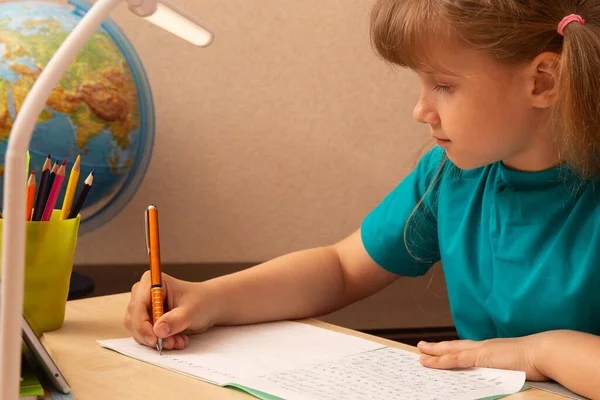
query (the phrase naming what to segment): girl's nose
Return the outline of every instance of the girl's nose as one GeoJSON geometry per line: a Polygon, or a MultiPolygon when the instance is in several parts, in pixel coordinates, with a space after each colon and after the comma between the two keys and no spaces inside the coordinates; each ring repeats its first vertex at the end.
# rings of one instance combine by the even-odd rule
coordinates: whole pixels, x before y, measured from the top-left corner
{"type": "Polygon", "coordinates": [[[430,106],[421,98],[414,107],[413,112],[413,117],[417,122],[430,124],[432,125],[439,124],[439,116],[435,110],[430,106]]]}

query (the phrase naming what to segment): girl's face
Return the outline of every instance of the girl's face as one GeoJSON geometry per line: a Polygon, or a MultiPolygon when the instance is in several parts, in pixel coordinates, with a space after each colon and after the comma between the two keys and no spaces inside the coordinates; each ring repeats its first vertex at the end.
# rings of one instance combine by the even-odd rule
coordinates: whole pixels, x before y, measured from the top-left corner
{"type": "Polygon", "coordinates": [[[441,47],[434,53],[444,73],[427,67],[417,71],[421,84],[421,93],[414,110],[415,121],[429,124],[431,134],[438,145],[444,148],[449,159],[461,169],[472,169],[502,160],[510,168],[528,171],[543,170],[556,164],[556,147],[552,139],[552,135],[543,125],[545,110],[534,106],[532,100],[536,86],[534,73],[530,65],[509,68],[481,53],[465,52],[452,52],[441,47]]]}

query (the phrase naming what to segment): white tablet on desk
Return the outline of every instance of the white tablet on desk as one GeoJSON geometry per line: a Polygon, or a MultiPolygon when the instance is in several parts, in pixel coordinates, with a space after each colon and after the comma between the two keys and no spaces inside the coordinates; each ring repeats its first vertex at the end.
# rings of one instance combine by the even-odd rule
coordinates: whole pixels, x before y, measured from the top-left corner
{"type": "Polygon", "coordinates": [[[70,393],[71,389],[65,378],[33,330],[24,316],[22,316],[22,333],[23,339],[27,346],[30,352],[35,358],[35,367],[41,367],[46,376],[50,382],[55,388],[63,393],[70,393]]]}

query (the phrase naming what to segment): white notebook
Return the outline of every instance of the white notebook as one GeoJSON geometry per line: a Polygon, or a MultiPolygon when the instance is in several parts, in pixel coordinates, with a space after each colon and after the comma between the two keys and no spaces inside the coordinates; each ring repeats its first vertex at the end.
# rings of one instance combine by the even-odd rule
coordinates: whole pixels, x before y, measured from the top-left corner
{"type": "Polygon", "coordinates": [[[188,346],[185,350],[164,351],[160,356],[156,349],[140,345],[131,338],[97,341],[100,345],[136,359],[218,385],[237,387],[263,399],[315,400],[354,399],[358,400],[425,399],[475,399],[515,393],[522,389],[525,381],[525,374],[521,372],[479,368],[459,371],[444,371],[428,369],[420,365],[416,354],[382,345],[371,341],[298,322],[282,321],[260,324],[231,327],[216,327],[202,334],[191,336],[188,346]]]}

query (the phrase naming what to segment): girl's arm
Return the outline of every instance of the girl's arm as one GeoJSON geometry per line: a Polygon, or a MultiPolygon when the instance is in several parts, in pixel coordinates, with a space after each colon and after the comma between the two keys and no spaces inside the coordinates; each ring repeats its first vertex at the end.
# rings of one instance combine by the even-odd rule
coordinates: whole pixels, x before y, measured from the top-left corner
{"type": "Polygon", "coordinates": [[[215,309],[214,325],[234,325],[286,319],[296,319],[324,315],[377,292],[394,281],[399,277],[383,269],[372,260],[363,245],[359,230],[335,245],[301,251],[285,255],[244,271],[214,279],[203,284],[215,309]]]}
{"type": "Polygon", "coordinates": [[[149,273],[145,273],[141,280],[133,286],[131,297],[124,320],[125,327],[132,332],[134,339],[140,343],[154,347],[158,338],[164,338],[164,349],[183,349],[188,343],[186,332],[202,332],[214,325],[238,325],[286,319],[298,319],[326,314],[372,294],[393,282],[398,276],[385,270],[373,261],[364,248],[359,230],[337,244],[288,254],[249,269],[203,282],[187,282],[163,274],[163,291],[168,308],[167,312],[152,325],[149,311],[151,303],[149,273]]]}
{"type": "Polygon", "coordinates": [[[535,356],[536,366],[540,373],[549,378],[558,382],[572,391],[589,398],[600,398],[600,337],[594,335],[573,331],[559,330],[542,333],[538,335],[535,356]]]}
{"type": "Polygon", "coordinates": [[[595,399],[600,399],[600,337],[586,333],[564,330],[556,330],[515,338],[504,338],[481,341],[460,340],[436,343],[419,343],[418,348],[424,354],[421,358],[421,362],[424,366],[441,369],[480,367],[525,371],[528,380],[539,381],[551,379],[580,395],[595,399]]]}

